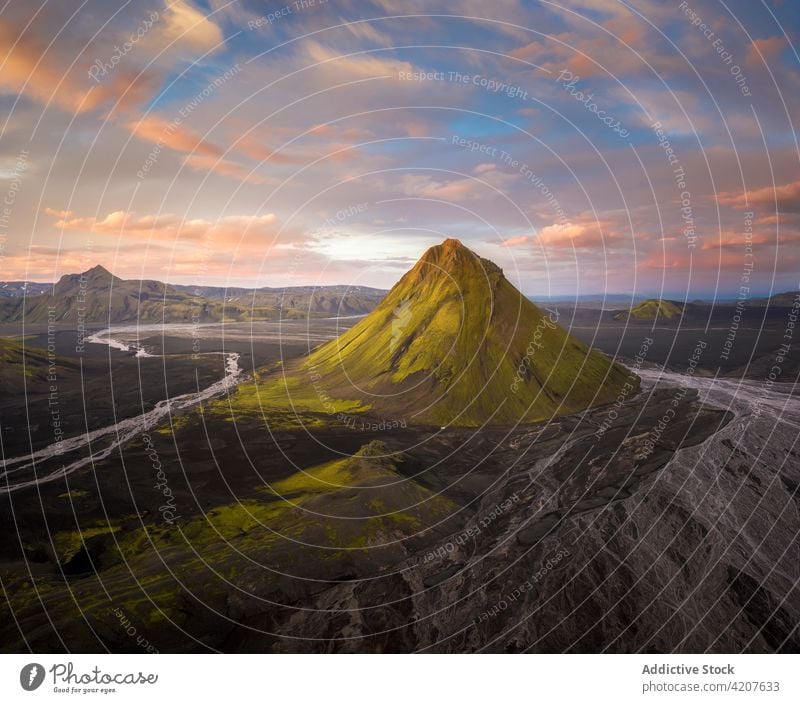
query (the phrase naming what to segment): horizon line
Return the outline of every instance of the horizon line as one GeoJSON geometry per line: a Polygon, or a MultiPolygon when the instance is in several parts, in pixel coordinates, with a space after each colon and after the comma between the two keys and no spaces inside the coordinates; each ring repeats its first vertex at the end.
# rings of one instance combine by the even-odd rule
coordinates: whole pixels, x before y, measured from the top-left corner
{"type": "MultiPolygon", "coordinates": [[[[313,283],[299,283],[291,285],[228,285],[216,283],[188,282],[175,282],[165,281],[158,278],[121,278],[101,264],[96,264],[84,271],[65,273],[56,281],[38,281],[29,279],[5,280],[0,281],[0,285],[13,283],[55,286],[65,276],[82,276],[99,268],[113,277],[125,282],[136,281],[150,281],[173,286],[216,288],[226,290],[237,288],[249,291],[263,289],[284,290],[294,288],[311,288],[320,289],[338,287],[348,287],[354,289],[367,289],[387,292],[392,289],[365,285],[355,285],[348,283],[331,283],[322,285],[313,283]]],[[[648,291],[638,292],[621,290],[623,291],[602,291],[583,293],[539,294],[520,291],[526,298],[553,301],[592,298],[603,298],[611,296],[622,296],[634,298],[656,298],[687,302],[694,300],[708,301],[738,299],[740,295],[739,291],[719,293],[697,293],[690,297],[676,291],[648,291]]],[[[751,294],[747,299],[762,297],[770,297],[786,293],[797,292],[793,289],[778,289],[776,290],[751,290],[751,294]]]]}

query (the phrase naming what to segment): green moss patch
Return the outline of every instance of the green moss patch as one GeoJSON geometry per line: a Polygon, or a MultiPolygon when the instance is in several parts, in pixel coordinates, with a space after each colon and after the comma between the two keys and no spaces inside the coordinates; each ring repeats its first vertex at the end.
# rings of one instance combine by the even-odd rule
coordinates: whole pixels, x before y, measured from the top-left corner
{"type": "Polygon", "coordinates": [[[56,533],[53,537],[53,543],[59,562],[63,564],[67,563],[86,545],[88,541],[99,536],[111,534],[119,530],[119,526],[112,526],[106,525],[102,526],[88,527],[73,531],[64,531],[56,533]]]}
{"type": "Polygon", "coordinates": [[[366,412],[371,406],[359,400],[351,400],[331,397],[326,391],[323,384],[318,383],[315,377],[309,374],[304,378],[300,376],[285,377],[280,371],[261,380],[241,384],[230,397],[209,403],[203,411],[218,416],[223,415],[232,421],[249,417],[260,417],[272,430],[320,426],[340,414],[354,414],[366,412]]]}

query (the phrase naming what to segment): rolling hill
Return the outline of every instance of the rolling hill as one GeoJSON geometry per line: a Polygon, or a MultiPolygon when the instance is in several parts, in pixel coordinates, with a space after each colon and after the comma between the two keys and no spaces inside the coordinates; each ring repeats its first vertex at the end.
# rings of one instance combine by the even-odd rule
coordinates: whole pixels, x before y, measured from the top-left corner
{"type": "Polygon", "coordinates": [[[637,320],[653,320],[660,318],[673,319],[681,316],[685,309],[685,305],[680,303],[663,299],[648,299],[636,305],[629,310],[623,310],[615,313],[613,316],[615,320],[624,320],[630,318],[637,320]]]}

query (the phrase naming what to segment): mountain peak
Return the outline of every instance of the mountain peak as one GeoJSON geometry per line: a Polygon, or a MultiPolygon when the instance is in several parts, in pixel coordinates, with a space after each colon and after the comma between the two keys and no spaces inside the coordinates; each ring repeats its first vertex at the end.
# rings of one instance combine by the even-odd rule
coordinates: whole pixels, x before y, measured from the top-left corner
{"type": "Polygon", "coordinates": [[[456,278],[481,272],[485,276],[489,274],[502,273],[502,271],[496,264],[481,257],[466,246],[459,239],[449,238],[444,240],[441,244],[430,247],[423,255],[410,273],[412,276],[425,278],[439,271],[443,271],[456,278]]]}
{"type": "Polygon", "coordinates": [[[443,257],[449,257],[461,255],[469,255],[476,256],[473,252],[464,245],[460,240],[452,238],[444,239],[441,244],[435,245],[426,250],[420,259],[420,261],[439,259],[443,257]]]}
{"type": "Polygon", "coordinates": [[[54,293],[61,294],[66,294],[74,291],[79,287],[87,285],[94,289],[101,288],[107,288],[114,284],[120,283],[120,280],[101,265],[99,264],[80,274],[67,274],[63,275],[55,286],[54,293]]]}
{"type": "Polygon", "coordinates": [[[443,241],[441,245],[443,250],[446,252],[448,251],[462,249],[467,249],[463,243],[459,240],[455,238],[448,238],[443,241]]]}
{"type": "Polygon", "coordinates": [[[102,278],[114,278],[113,274],[100,264],[98,264],[84,272],[81,276],[85,278],[93,279],[102,278]]]}

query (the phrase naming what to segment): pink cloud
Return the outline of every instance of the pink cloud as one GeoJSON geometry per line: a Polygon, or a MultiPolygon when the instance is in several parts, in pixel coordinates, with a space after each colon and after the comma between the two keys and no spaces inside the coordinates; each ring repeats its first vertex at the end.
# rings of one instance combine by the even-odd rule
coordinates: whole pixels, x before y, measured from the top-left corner
{"type": "MultiPolygon", "coordinates": [[[[723,282],[732,287],[741,285],[741,267],[742,257],[740,251],[725,249],[695,250],[690,262],[688,253],[676,254],[669,254],[665,257],[661,252],[654,252],[637,267],[650,275],[664,275],[667,282],[679,281],[684,285],[690,266],[698,282],[704,277],[716,277],[718,271],[723,282]]],[[[788,274],[796,275],[800,261],[796,250],[781,253],[774,265],[770,265],[769,275],[788,274]]]]}
{"type": "Polygon", "coordinates": [[[186,157],[185,161],[186,165],[198,172],[208,172],[215,173],[241,181],[257,184],[270,183],[270,179],[232,161],[211,156],[205,156],[197,154],[193,154],[186,157]]]}
{"type": "Polygon", "coordinates": [[[140,103],[154,92],[160,79],[160,72],[152,70],[140,71],[120,66],[100,84],[87,79],[86,62],[79,62],[70,68],[75,56],[59,55],[63,50],[56,44],[49,46],[45,39],[36,37],[31,30],[23,31],[4,20],[0,20],[0,87],[22,94],[46,105],[51,103],[66,111],[81,113],[92,111],[103,105],[119,102],[119,107],[124,108],[140,103]]]}
{"type": "Polygon", "coordinates": [[[569,31],[551,35],[546,39],[538,39],[511,52],[512,56],[534,63],[556,74],[565,69],[582,78],[595,76],[652,75],[652,69],[660,74],[677,72],[684,70],[685,63],[671,53],[659,50],[657,43],[641,23],[632,22],[628,15],[605,21],[602,25],[609,33],[599,29],[583,28],[579,31],[569,31]]]}
{"type": "Polygon", "coordinates": [[[521,245],[533,241],[533,238],[528,236],[524,235],[510,238],[508,238],[502,241],[501,246],[506,247],[513,247],[521,245]]]}
{"type": "Polygon", "coordinates": [[[143,140],[155,144],[160,144],[170,149],[181,152],[194,152],[206,156],[218,156],[224,153],[222,149],[185,127],[154,115],[146,115],[137,121],[129,122],[126,126],[134,135],[143,140]]]}
{"type": "Polygon", "coordinates": [[[268,182],[267,178],[256,173],[250,169],[222,156],[224,152],[222,148],[182,125],[164,119],[155,115],[147,115],[125,125],[138,139],[158,145],[186,155],[184,163],[194,171],[214,173],[240,181],[259,184],[268,182]]]}
{"type": "MultiPolygon", "coordinates": [[[[704,237],[701,249],[706,251],[722,249],[731,249],[743,251],[747,243],[743,231],[724,230],[718,237],[704,237]]],[[[771,231],[754,231],[749,242],[754,246],[765,245],[776,245],[776,233],[774,229],[771,231]]],[[[787,243],[791,241],[798,241],[798,232],[788,233],[780,237],[781,243],[787,243]]]]}
{"type": "Polygon", "coordinates": [[[342,162],[354,159],[357,155],[357,150],[353,148],[351,143],[338,143],[326,141],[322,143],[300,148],[295,145],[285,147],[273,148],[263,143],[256,137],[251,134],[239,140],[235,146],[237,150],[251,158],[257,159],[272,165],[290,165],[307,164],[322,158],[328,158],[334,162],[342,162]]]}
{"type": "Polygon", "coordinates": [[[480,175],[473,178],[458,178],[448,181],[439,181],[426,174],[416,174],[403,176],[403,188],[408,195],[459,202],[475,198],[487,198],[496,194],[495,188],[502,192],[517,176],[496,170],[484,170],[480,175]]]}
{"type": "Polygon", "coordinates": [[[68,231],[124,236],[140,236],[150,241],[162,241],[166,242],[208,240],[227,247],[238,243],[248,236],[258,238],[262,247],[266,238],[270,240],[276,236],[280,224],[276,214],[226,216],[212,221],[201,218],[185,219],[173,214],[166,214],[137,216],[135,212],[115,211],[101,218],[90,216],[80,217],[69,211],[61,211],[48,208],[44,212],[56,218],[55,227],[68,231]]]}
{"type": "Polygon", "coordinates": [[[545,246],[558,248],[571,247],[582,249],[602,249],[608,246],[612,241],[620,238],[619,234],[613,229],[609,221],[592,221],[557,223],[542,228],[539,232],[538,239],[545,246]]]}
{"type": "Polygon", "coordinates": [[[746,58],[746,62],[748,66],[754,69],[763,67],[765,61],[769,65],[773,65],[780,51],[786,46],[787,42],[785,37],[777,36],[759,39],[754,39],[747,49],[746,58]]]}
{"type": "Polygon", "coordinates": [[[717,195],[717,201],[721,204],[730,205],[738,209],[757,208],[772,210],[776,208],[783,212],[800,212],[800,179],[781,186],[769,186],[756,189],[736,192],[722,192],[717,195]]]}
{"type": "Polygon", "coordinates": [[[113,15],[101,28],[102,19],[91,9],[84,10],[86,21],[71,16],[73,9],[66,3],[12,3],[4,8],[0,26],[0,86],[46,105],[53,105],[68,112],[86,113],[114,103],[117,111],[125,112],[147,101],[156,93],[165,73],[165,66],[209,52],[223,45],[224,39],[219,27],[188,0],[168,0],[163,7],[145,9],[137,26],[129,24],[131,17],[124,14],[115,23],[113,15]],[[95,28],[100,30],[96,36],[91,36],[95,28]],[[126,48],[126,54],[121,54],[120,47],[126,48]],[[102,75],[96,69],[103,66],[102,75]]]}

